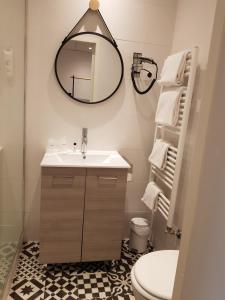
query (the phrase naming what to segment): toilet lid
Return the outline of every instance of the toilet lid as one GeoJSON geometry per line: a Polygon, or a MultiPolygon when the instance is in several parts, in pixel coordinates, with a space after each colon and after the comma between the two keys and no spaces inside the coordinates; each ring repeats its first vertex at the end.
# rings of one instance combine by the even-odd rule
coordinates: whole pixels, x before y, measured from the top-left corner
{"type": "Polygon", "coordinates": [[[150,253],[141,257],[136,263],[134,267],[134,271],[135,277],[138,283],[144,290],[150,294],[159,298],[166,299],[172,299],[173,288],[174,284],[177,264],[179,251],[175,250],[165,250],[163,251],[158,251],[150,253]]]}

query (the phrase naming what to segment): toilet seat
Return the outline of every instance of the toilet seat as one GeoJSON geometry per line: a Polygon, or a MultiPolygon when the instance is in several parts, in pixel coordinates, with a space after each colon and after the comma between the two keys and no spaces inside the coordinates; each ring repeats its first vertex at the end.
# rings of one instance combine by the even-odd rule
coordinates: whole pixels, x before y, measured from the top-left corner
{"type": "MultiPolygon", "coordinates": [[[[135,290],[143,297],[140,299],[155,300],[162,300],[158,298],[157,298],[152,295],[148,293],[137,283],[134,273],[134,267],[131,272],[131,278],[133,289],[134,292],[135,290]]],[[[134,298],[137,300],[140,298],[134,298]]]]}
{"type": "Polygon", "coordinates": [[[159,251],[153,252],[143,256],[137,261],[132,270],[132,280],[134,285],[137,290],[148,299],[163,299],[167,300],[172,299],[173,288],[174,284],[175,277],[178,258],[179,251],[173,250],[165,250],[163,251],[159,251]]]}

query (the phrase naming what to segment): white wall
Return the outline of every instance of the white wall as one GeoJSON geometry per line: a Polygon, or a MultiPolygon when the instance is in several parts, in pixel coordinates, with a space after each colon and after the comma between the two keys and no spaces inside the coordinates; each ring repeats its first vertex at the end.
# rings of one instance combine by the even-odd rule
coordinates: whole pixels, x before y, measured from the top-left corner
{"type": "Polygon", "coordinates": [[[72,101],[62,92],[56,81],[53,69],[56,52],[62,41],[75,24],[81,17],[88,7],[89,0],[54,0],[28,0],[28,52],[26,118],[26,215],[27,219],[26,234],[26,239],[34,240],[39,238],[40,169],[40,162],[45,150],[49,138],[61,139],[65,135],[71,144],[74,140],[80,143],[81,127],[89,127],[89,149],[117,149],[128,158],[134,167],[133,181],[128,184],[126,211],[126,216],[142,214],[146,211],[144,206],[140,201],[148,179],[149,167],[147,161],[152,145],[154,129],[154,117],[157,101],[158,89],[156,88],[145,96],[139,96],[135,93],[130,80],[130,74],[133,52],[142,52],[146,56],[153,57],[161,66],[164,59],[170,52],[176,8],[176,0],[165,1],[161,0],[101,0],[101,11],[109,28],[117,42],[125,63],[125,75],[122,85],[117,93],[108,101],[97,105],[91,106],[72,101]]]}
{"type": "MultiPolygon", "coordinates": [[[[224,183],[225,175],[225,163],[224,156],[225,150],[224,131],[225,125],[224,110],[225,106],[224,102],[225,96],[224,82],[225,74],[225,61],[224,57],[225,45],[225,40],[224,38],[220,56],[221,62],[218,67],[216,81],[210,113],[206,143],[202,160],[202,165],[198,197],[198,202],[196,210],[192,235],[192,242],[190,246],[189,261],[186,271],[186,276],[182,299],[216,299],[221,300],[225,299],[225,290],[224,286],[225,266],[224,254],[225,240],[224,230],[225,208],[225,203],[224,199],[225,191],[224,183]],[[198,285],[195,284],[199,280],[198,285]],[[199,269],[202,272],[199,274],[199,269]]],[[[223,36],[225,36],[225,27],[224,25],[223,36]]]]}
{"type": "Polygon", "coordinates": [[[199,127],[197,133],[197,145],[198,149],[190,167],[192,174],[188,187],[188,191],[187,196],[189,200],[184,207],[186,211],[184,221],[184,238],[181,244],[181,250],[177,273],[173,300],[185,300],[189,299],[196,300],[209,300],[214,299],[221,300],[225,299],[225,288],[224,284],[225,268],[224,250],[225,246],[224,224],[225,214],[225,203],[224,199],[225,191],[224,181],[225,175],[225,162],[224,158],[225,148],[224,132],[225,124],[224,112],[225,106],[224,100],[225,96],[224,77],[225,79],[225,0],[218,0],[218,6],[217,7],[210,52],[203,97],[204,105],[199,115],[200,122],[205,125],[199,127]]]}

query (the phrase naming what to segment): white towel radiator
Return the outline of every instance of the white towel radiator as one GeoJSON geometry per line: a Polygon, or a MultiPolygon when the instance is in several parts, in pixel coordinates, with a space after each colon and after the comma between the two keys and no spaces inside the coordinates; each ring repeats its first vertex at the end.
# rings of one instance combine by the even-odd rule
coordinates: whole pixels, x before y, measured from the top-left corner
{"type": "MultiPolygon", "coordinates": [[[[185,88],[181,98],[179,112],[179,119],[176,127],[172,127],[164,125],[156,124],[155,135],[155,139],[160,138],[170,143],[171,145],[168,152],[166,166],[163,172],[152,165],[150,171],[150,180],[155,181],[159,185],[163,192],[159,194],[157,205],[157,208],[167,221],[167,227],[171,229],[174,224],[173,224],[177,198],[182,162],[184,150],[189,117],[193,93],[195,79],[197,66],[198,48],[196,47],[191,50],[188,53],[185,66],[185,88]]],[[[169,87],[161,87],[161,93],[167,88],[169,87]]]]}

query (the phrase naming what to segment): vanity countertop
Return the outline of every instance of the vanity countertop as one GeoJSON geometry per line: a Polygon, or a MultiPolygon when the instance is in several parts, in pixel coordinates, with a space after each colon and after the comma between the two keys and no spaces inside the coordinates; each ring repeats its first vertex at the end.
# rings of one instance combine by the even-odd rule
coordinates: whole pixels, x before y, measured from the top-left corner
{"type": "Polygon", "coordinates": [[[73,152],[75,151],[66,151],[64,152],[53,152],[55,153],[46,152],[41,162],[41,167],[68,167],[91,168],[114,168],[129,169],[130,165],[126,161],[117,151],[87,151],[85,160],[82,156],[80,151],[73,152]]]}

